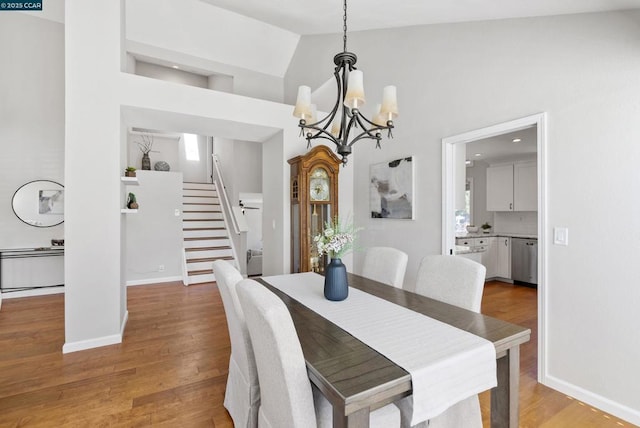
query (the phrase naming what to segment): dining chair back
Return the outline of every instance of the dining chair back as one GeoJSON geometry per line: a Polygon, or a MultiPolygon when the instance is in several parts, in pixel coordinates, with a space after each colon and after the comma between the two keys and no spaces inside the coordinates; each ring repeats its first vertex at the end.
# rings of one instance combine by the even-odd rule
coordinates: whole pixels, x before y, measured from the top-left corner
{"type": "Polygon", "coordinates": [[[371,247],[366,250],[361,276],[399,288],[402,288],[408,259],[408,255],[402,251],[391,247],[371,247]]]}
{"type": "MultiPolygon", "coordinates": [[[[416,293],[469,310],[479,313],[481,308],[481,304],[486,268],[481,264],[465,258],[456,256],[433,255],[424,257],[419,266],[416,283],[416,293]]],[[[452,427],[482,428],[482,419],[478,396],[474,395],[457,403],[441,414],[428,421],[411,427],[447,428],[452,427]]],[[[406,397],[398,403],[402,416],[402,428],[409,427],[409,421],[411,413],[411,401],[406,397]]]]}
{"type": "Polygon", "coordinates": [[[245,317],[236,292],[236,286],[243,278],[239,271],[228,262],[223,260],[218,260],[213,263],[214,273],[225,311],[231,345],[231,353],[228,376],[225,393],[224,405],[233,419],[234,427],[253,428],[258,427],[258,412],[260,404],[260,390],[256,365],[252,345],[245,321],[245,317]]]}
{"type": "MultiPolygon", "coordinates": [[[[240,282],[237,287],[239,299],[244,311],[254,350],[262,395],[257,425],[261,428],[287,427],[292,428],[333,428],[333,409],[331,403],[310,383],[302,349],[292,318],[286,306],[279,297],[254,280],[247,279],[240,282]]],[[[375,428],[392,428],[401,426],[399,409],[392,405],[387,405],[370,413],[370,427],[375,428]]]]}
{"type": "Polygon", "coordinates": [[[243,280],[238,285],[238,296],[246,317],[246,321],[253,344],[261,389],[263,393],[258,419],[260,427],[272,427],[313,428],[317,426],[311,385],[307,374],[305,362],[300,343],[288,309],[277,296],[253,280],[243,280]]]}
{"type": "Polygon", "coordinates": [[[481,264],[462,257],[456,256],[432,255],[423,258],[419,267],[416,282],[416,293],[469,310],[479,313],[481,308],[481,302],[486,271],[485,267],[481,264]]]}

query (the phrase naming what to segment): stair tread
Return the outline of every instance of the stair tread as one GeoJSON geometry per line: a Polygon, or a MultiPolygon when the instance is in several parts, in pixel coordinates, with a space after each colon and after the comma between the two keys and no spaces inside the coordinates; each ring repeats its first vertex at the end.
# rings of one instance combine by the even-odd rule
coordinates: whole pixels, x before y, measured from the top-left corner
{"type": "Polygon", "coordinates": [[[234,258],[231,256],[222,256],[220,257],[211,257],[201,258],[187,259],[186,262],[189,263],[193,263],[212,262],[218,260],[229,260],[234,258]]]}
{"type": "MultiPolygon", "coordinates": [[[[208,217],[212,214],[222,214],[219,195],[215,184],[209,183],[184,181],[183,186],[183,214],[193,214],[208,217]]],[[[225,231],[224,218],[183,218],[183,232],[212,231],[225,231]],[[205,222],[199,225],[205,227],[188,227],[189,225],[198,226],[192,222],[205,222]]],[[[196,258],[186,259],[186,264],[213,262],[217,260],[234,260],[233,255],[225,255],[209,257],[198,257],[206,254],[197,252],[233,250],[229,244],[220,246],[196,247],[187,247],[183,250],[196,258]]],[[[185,246],[190,242],[216,241],[222,243],[221,240],[229,240],[229,236],[209,236],[205,237],[184,237],[185,246]]],[[[188,276],[192,278],[205,277],[199,280],[195,279],[190,283],[206,281],[208,275],[213,275],[213,269],[188,270],[188,276]]]]}
{"type": "Polygon", "coordinates": [[[204,205],[208,206],[212,206],[221,205],[217,203],[204,203],[187,202],[188,203],[183,203],[183,205],[200,205],[200,206],[204,205]]]}
{"type": "MultiPolygon", "coordinates": [[[[213,269],[206,269],[202,270],[198,270],[190,271],[188,272],[188,276],[199,275],[213,274],[213,269]]],[[[232,256],[228,258],[220,258],[219,260],[223,259],[226,260],[233,260],[232,256]]]]}
{"type": "MultiPolygon", "coordinates": [[[[220,247],[209,247],[209,249],[205,251],[214,251],[225,250],[229,250],[232,248],[227,245],[220,247]]],[[[199,247],[195,247],[197,248],[185,248],[185,251],[199,251],[199,247]]]]}
{"type": "Polygon", "coordinates": [[[184,222],[189,221],[193,222],[212,221],[223,221],[223,219],[183,219],[182,221],[184,222]]]}
{"type": "Polygon", "coordinates": [[[194,231],[211,230],[226,230],[226,228],[224,227],[211,227],[207,228],[183,228],[183,231],[194,231]]]}
{"type": "Polygon", "coordinates": [[[212,240],[219,240],[228,239],[228,237],[226,236],[214,236],[210,237],[194,237],[184,238],[184,241],[193,241],[212,240]]]}
{"type": "Polygon", "coordinates": [[[207,251],[224,250],[231,249],[231,247],[229,246],[221,246],[219,247],[193,247],[185,248],[185,251],[189,252],[198,251],[207,251]]]}

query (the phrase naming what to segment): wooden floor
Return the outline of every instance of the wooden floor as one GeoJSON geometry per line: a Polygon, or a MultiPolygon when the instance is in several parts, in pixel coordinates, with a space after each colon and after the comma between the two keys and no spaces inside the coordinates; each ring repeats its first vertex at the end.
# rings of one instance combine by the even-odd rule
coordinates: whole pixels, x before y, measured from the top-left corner
{"type": "MultiPolygon", "coordinates": [[[[129,320],[123,344],[63,355],[61,351],[64,340],[63,295],[58,295],[4,300],[0,314],[0,427],[135,427],[148,425],[171,427],[232,427],[232,422],[222,406],[230,348],[222,304],[215,284],[203,284],[186,287],[176,283],[130,287],[128,299],[129,320]]],[[[608,427],[633,426],[536,383],[536,290],[494,282],[487,285],[483,302],[483,313],[532,328],[532,341],[523,346],[521,358],[521,427],[608,427]]],[[[481,396],[485,424],[488,428],[488,393],[481,396]]]]}

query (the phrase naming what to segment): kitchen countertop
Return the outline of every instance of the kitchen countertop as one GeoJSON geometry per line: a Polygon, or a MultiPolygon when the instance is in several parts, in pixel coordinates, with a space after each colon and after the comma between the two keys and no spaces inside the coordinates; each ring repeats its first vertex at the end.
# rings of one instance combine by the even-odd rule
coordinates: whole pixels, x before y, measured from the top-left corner
{"type": "Polygon", "coordinates": [[[537,235],[533,234],[521,234],[504,232],[498,233],[497,232],[485,233],[478,232],[476,233],[456,234],[455,238],[466,238],[501,237],[524,238],[533,239],[537,239],[537,235]]]}
{"type": "MultiPolygon", "coordinates": [[[[456,235],[456,239],[462,238],[463,239],[497,237],[523,238],[530,239],[537,239],[537,235],[529,234],[505,233],[483,233],[479,232],[477,233],[472,233],[460,234],[456,235]]],[[[475,246],[455,245],[455,254],[459,255],[476,253],[480,253],[486,251],[487,246],[475,246]]]]}

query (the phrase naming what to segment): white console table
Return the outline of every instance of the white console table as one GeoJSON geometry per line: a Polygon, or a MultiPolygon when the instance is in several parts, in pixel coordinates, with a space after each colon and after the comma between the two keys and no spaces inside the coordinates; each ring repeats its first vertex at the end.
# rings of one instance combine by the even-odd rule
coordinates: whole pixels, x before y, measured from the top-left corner
{"type": "Polygon", "coordinates": [[[0,300],[1,298],[1,293],[5,293],[29,290],[44,288],[60,287],[65,285],[63,284],[41,284],[29,286],[21,286],[17,287],[7,286],[2,282],[2,262],[6,259],[21,259],[47,257],[59,257],[64,256],[64,247],[54,247],[23,248],[7,249],[0,249],[0,300]]]}

